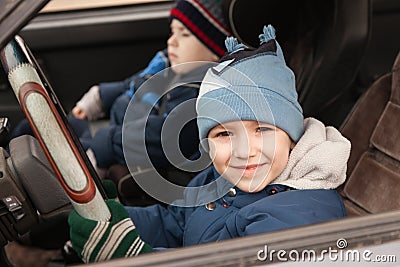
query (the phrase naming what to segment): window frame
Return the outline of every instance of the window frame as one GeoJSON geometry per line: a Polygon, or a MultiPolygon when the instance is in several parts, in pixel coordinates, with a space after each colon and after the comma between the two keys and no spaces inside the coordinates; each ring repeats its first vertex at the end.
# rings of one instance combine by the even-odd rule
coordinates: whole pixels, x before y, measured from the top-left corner
{"type": "Polygon", "coordinates": [[[167,2],[171,0],[87,0],[83,1],[79,0],[52,0],[39,12],[44,13],[61,12],[68,11],[83,10],[101,8],[114,7],[130,5],[146,4],[153,3],[167,2]]]}

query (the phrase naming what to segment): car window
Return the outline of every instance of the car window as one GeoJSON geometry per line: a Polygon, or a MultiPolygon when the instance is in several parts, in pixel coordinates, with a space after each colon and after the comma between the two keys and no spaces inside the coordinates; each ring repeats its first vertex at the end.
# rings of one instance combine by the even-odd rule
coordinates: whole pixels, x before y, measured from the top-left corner
{"type": "Polygon", "coordinates": [[[41,12],[44,13],[63,11],[68,11],[80,9],[85,9],[100,8],[114,6],[118,6],[136,4],[148,3],[157,2],[165,2],[169,0],[88,0],[84,1],[78,0],[52,0],[43,8],[41,12]]]}

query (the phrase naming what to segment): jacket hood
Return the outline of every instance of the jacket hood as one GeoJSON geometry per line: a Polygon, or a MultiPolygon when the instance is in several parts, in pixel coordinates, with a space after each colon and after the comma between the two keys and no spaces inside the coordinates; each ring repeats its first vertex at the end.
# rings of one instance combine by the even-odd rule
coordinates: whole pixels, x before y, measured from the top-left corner
{"type": "Polygon", "coordinates": [[[283,171],[272,183],[283,184],[298,189],[332,189],[336,188],[344,182],[346,178],[347,162],[350,154],[351,142],[343,137],[339,131],[333,127],[327,127],[321,122],[313,118],[308,118],[304,120],[304,133],[296,145],[291,152],[286,168],[283,171]]]}

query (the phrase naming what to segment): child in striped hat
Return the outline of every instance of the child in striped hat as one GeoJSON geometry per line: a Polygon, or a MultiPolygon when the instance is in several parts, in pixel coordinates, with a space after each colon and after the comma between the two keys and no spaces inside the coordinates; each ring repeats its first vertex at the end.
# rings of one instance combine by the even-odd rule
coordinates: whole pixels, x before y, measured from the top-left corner
{"type": "MultiPolygon", "coordinates": [[[[91,88],[89,92],[78,102],[72,113],[76,118],[94,120],[108,114],[110,115],[111,126],[99,130],[92,139],[81,140],[85,148],[90,150],[92,162],[99,170],[106,169],[115,164],[125,164],[127,160],[122,150],[122,126],[128,106],[131,105],[136,119],[131,123],[130,134],[133,139],[130,144],[140,143],[143,138],[143,130],[147,131],[145,136],[147,147],[146,151],[138,145],[133,145],[132,149],[135,153],[128,164],[146,168],[148,157],[156,169],[170,168],[172,165],[165,156],[161,145],[161,130],[167,117],[176,107],[189,100],[197,98],[200,82],[204,76],[206,68],[201,68],[195,64],[186,64],[194,62],[217,62],[226,51],[224,44],[225,37],[231,35],[223,18],[222,9],[222,0],[179,0],[174,8],[170,12],[170,24],[171,34],[167,42],[167,49],[157,53],[148,66],[144,70],[121,82],[101,83],[91,88]],[[170,66],[172,70],[165,80],[154,86],[147,86],[146,91],[142,90],[138,93],[140,87],[161,71],[170,66]],[[191,84],[179,86],[169,91],[171,81],[184,80],[191,75],[196,75],[197,81],[191,84]],[[155,107],[148,117],[148,106],[155,107]],[[162,88],[158,85],[163,84],[162,88]]],[[[180,138],[180,148],[186,157],[195,154],[198,149],[197,129],[194,121],[186,125],[180,138]]],[[[187,105],[187,109],[192,109],[195,118],[194,107],[187,105]]],[[[176,125],[176,129],[181,129],[183,125],[176,125]]],[[[176,132],[170,136],[175,139],[176,132]]]]}

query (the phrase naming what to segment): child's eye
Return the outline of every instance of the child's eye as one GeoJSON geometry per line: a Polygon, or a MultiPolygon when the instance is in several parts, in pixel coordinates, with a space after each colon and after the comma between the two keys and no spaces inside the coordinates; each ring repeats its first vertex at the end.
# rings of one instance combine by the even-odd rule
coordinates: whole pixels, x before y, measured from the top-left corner
{"type": "Polygon", "coordinates": [[[225,137],[232,136],[232,133],[228,131],[221,131],[223,132],[218,132],[216,135],[216,137],[225,137]]]}
{"type": "Polygon", "coordinates": [[[274,131],[275,129],[271,127],[258,127],[257,130],[257,132],[265,132],[274,131]]]}
{"type": "Polygon", "coordinates": [[[183,32],[182,35],[184,37],[190,37],[191,35],[191,33],[189,32],[183,32]]]}

